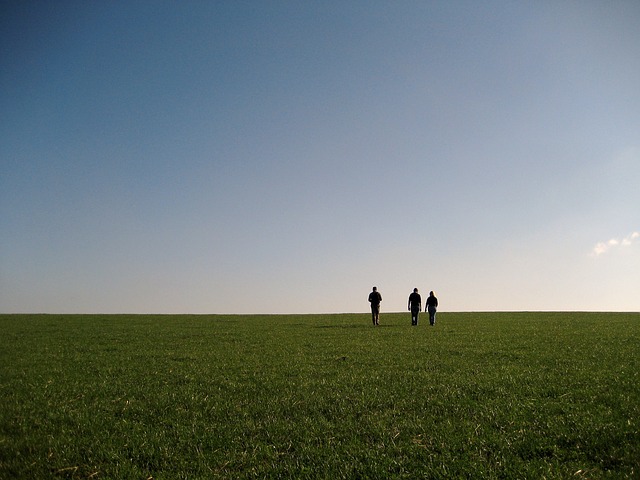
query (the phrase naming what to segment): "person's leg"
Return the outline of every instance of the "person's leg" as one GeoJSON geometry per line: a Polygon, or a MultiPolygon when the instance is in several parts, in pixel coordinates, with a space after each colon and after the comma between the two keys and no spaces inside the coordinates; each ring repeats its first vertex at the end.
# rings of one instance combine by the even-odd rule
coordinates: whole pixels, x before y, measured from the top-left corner
{"type": "Polygon", "coordinates": [[[412,325],[418,325],[418,321],[419,309],[412,309],[411,314],[412,312],[412,325]]]}

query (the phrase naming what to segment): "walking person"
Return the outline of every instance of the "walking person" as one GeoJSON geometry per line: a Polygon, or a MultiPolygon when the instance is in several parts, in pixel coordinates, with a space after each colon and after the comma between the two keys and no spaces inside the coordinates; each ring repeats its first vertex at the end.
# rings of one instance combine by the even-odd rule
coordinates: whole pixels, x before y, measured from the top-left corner
{"type": "Polygon", "coordinates": [[[431,291],[429,296],[426,301],[425,311],[428,311],[430,324],[432,326],[436,325],[435,324],[436,313],[438,305],[438,300],[435,296],[433,291],[431,291]]]}
{"type": "Polygon", "coordinates": [[[379,323],[380,304],[382,300],[382,296],[377,290],[377,286],[374,286],[371,293],[369,295],[368,300],[370,303],[371,308],[373,325],[378,327],[379,323]]]}
{"type": "Polygon", "coordinates": [[[421,297],[419,293],[417,288],[414,288],[413,293],[410,294],[408,301],[408,309],[411,313],[411,321],[412,326],[418,326],[418,316],[421,310],[421,297]]]}

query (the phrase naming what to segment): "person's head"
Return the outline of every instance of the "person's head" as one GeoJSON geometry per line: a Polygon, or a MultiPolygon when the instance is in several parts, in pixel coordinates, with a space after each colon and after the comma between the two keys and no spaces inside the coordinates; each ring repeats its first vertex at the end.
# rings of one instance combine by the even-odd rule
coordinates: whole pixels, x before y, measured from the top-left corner
{"type": "Polygon", "coordinates": [[[430,291],[430,296],[434,296],[434,292],[432,291],[430,291]]]}
{"type": "Polygon", "coordinates": [[[372,287],[372,288],[374,292],[377,291],[377,287],[375,286],[372,287]]]}
{"type": "Polygon", "coordinates": [[[418,289],[416,288],[414,288],[413,292],[416,293],[418,292],[418,289]]]}

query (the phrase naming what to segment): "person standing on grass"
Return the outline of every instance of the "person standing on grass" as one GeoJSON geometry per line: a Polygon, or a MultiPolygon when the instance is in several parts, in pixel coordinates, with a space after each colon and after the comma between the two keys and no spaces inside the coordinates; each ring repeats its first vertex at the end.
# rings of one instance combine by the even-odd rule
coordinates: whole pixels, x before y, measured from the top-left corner
{"type": "Polygon", "coordinates": [[[433,291],[431,291],[429,296],[426,301],[425,312],[429,312],[429,317],[430,325],[433,326],[435,325],[435,321],[436,313],[438,305],[438,301],[435,296],[433,291]]]}
{"type": "Polygon", "coordinates": [[[381,294],[377,291],[377,287],[375,285],[372,290],[373,290],[369,295],[368,300],[370,303],[371,308],[373,325],[378,327],[379,323],[380,304],[382,300],[381,294]]]}
{"type": "Polygon", "coordinates": [[[410,294],[408,301],[408,309],[411,313],[411,321],[412,326],[418,326],[418,316],[421,310],[421,297],[418,292],[418,288],[414,288],[413,293],[410,294]]]}

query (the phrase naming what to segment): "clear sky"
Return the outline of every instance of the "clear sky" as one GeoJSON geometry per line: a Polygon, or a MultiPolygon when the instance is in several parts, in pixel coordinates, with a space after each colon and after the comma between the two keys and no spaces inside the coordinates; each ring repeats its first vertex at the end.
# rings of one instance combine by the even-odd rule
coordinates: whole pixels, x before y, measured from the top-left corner
{"type": "Polygon", "coordinates": [[[0,312],[93,313],[281,313],[367,312],[370,288],[375,284],[383,296],[382,311],[406,311],[407,297],[416,286],[424,296],[434,289],[442,311],[558,310],[640,311],[640,1],[551,1],[188,1],[40,2],[2,1],[0,14],[0,312]]]}

